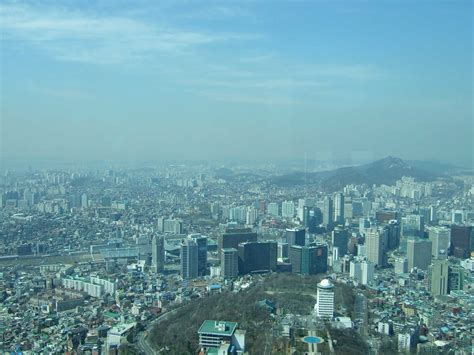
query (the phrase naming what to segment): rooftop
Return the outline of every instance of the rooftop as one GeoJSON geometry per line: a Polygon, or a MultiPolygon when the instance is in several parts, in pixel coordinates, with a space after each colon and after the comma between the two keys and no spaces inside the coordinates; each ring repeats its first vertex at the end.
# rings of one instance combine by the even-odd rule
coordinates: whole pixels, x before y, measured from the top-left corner
{"type": "Polygon", "coordinates": [[[201,326],[198,332],[199,334],[204,333],[218,335],[231,336],[234,332],[237,327],[238,323],[234,322],[219,321],[211,320],[205,320],[201,326]]]}

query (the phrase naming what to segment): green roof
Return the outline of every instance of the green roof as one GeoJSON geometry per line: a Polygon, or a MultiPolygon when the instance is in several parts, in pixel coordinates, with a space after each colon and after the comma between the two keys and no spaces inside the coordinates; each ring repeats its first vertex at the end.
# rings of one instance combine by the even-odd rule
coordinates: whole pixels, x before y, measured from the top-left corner
{"type": "Polygon", "coordinates": [[[199,334],[203,333],[210,334],[227,336],[231,336],[234,332],[238,324],[235,322],[218,321],[212,320],[205,320],[201,326],[198,332],[199,334]]]}
{"type": "Polygon", "coordinates": [[[222,252],[238,252],[238,250],[234,248],[222,248],[222,252]]]}

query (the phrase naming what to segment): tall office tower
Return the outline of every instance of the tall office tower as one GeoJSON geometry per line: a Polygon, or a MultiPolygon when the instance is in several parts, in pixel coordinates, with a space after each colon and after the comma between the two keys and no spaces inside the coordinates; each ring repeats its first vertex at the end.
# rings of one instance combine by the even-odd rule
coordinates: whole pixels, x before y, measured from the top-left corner
{"type": "Polygon", "coordinates": [[[223,248],[221,254],[221,264],[222,276],[226,279],[234,278],[238,276],[238,250],[234,248],[223,248]]]}
{"type": "Polygon", "coordinates": [[[307,275],[314,275],[319,273],[323,273],[327,271],[327,258],[328,256],[327,245],[323,244],[314,244],[316,245],[304,246],[294,245],[290,247],[289,252],[289,258],[292,265],[292,272],[307,275]]]}
{"type": "Polygon", "coordinates": [[[457,291],[464,290],[464,281],[465,275],[467,271],[466,269],[459,265],[451,265],[453,266],[449,266],[448,275],[448,294],[452,291],[457,291]]]}
{"type": "Polygon", "coordinates": [[[267,211],[269,215],[277,217],[278,215],[279,217],[279,207],[278,203],[272,202],[268,204],[268,206],[267,211]]]}
{"type": "Polygon", "coordinates": [[[365,232],[369,227],[370,229],[371,223],[370,225],[370,220],[366,218],[359,218],[359,234],[363,236],[364,234],[365,236],[365,232]]]}
{"type": "Polygon", "coordinates": [[[349,237],[349,233],[348,230],[343,228],[344,227],[337,226],[332,232],[332,243],[333,247],[337,247],[338,249],[338,253],[339,257],[341,257],[347,254],[349,237]]]}
{"type": "Polygon", "coordinates": [[[430,222],[432,223],[437,222],[438,218],[437,219],[437,214],[436,207],[435,206],[431,206],[430,209],[430,222]]]}
{"type": "Polygon", "coordinates": [[[322,222],[322,214],[320,209],[316,207],[315,207],[311,210],[309,210],[307,224],[306,222],[306,227],[308,227],[308,232],[312,234],[317,232],[318,225],[322,222]]]}
{"type": "Polygon", "coordinates": [[[239,244],[238,248],[239,256],[239,274],[246,274],[256,272],[275,271],[277,263],[277,242],[269,241],[263,242],[246,242],[239,244]]]}
{"type": "Polygon", "coordinates": [[[248,208],[247,206],[246,217],[246,224],[251,226],[255,224],[257,220],[258,216],[258,210],[253,207],[254,206],[249,206],[248,208]]]}
{"type": "Polygon", "coordinates": [[[428,240],[424,239],[411,238],[407,240],[407,250],[408,270],[411,271],[415,267],[419,269],[427,270],[429,265],[431,264],[431,260],[432,242],[428,240]]]}
{"type": "Polygon", "coordinates": [[[399,222],[396,220],[390,220],[384,227],[387,231],[388,237],[387,246],[387,250],[391,250],[396,248],[400,246],[401,228],[399,222]]]}
{"type": "Polygon", "coordinates": [[[424,233],[424,220],[422,215],[412,214],[404,217],[402,217],[402,235],[405,236],[416,236],[423,237],[424,233]]]}
{"type": "Polygon", "coordinates": [[[238,249],[238,244],[245,242],[257,242],[257,233],[253,232],[251,228],[226,228],[225,232],[221,235],[219,235],[218,240],[218,245],[220,250],[224,248],[231,248],[238,249]]]}
{"type": "Polygon", "coordinates": [[[371,228],[366,231],[365,236],[366,253],[368,260],[378,266],[385,266],[385,253],[388,235],[387,229],[371,228]]]}
{"type": "Polygon", "coordinates": [[[424,220],[425,225],[427,225],[431,223],[431,217],[430,208],[426,207],[423,207],[419,208],[419,213],[423,218],[423,222],[424,220]]]}
{"type": "Polygon", "coordinates": [[[428,230],[429,235],[429,239],[432,243],[432,256],[436,259],[441,258],[446,259],[448,254],[449,249],[451,229],[447,227],[436,226],[434,227],[430,227],[428,230]]]}
{"type": "Polygon", "coordinates": [[[81,208],[83,209],[88,208],[88,198],[87,194],[83,193],[81,196],[81,208]]]}
{"type": "Polygon", "coordinates": [[[403,274],[408,272],[408,262],[406,258],[397,258],[395,261],[394,266],[394,270],[396,274],[403,274]]]}
{"type": "Polygon", "coordinates": [[[465,226],[452,224],[451,227],[451,247],[450,249],[451,255],[458,258],[465,259],[469,257],[471,252],[474,251],[474,226],[465,226]]]}
{"type": "Polygon", "coordinates": [[[305,244],[305,229],[301,229],[296,228],[292,229],[286,229],[286,243],[287,241],[289,247],[296,245],[304,246],[305,244]]]}
{"type": "Polygon", "coordinates": [[[165,254],[164,237],[162,236],[155,235],[152,240],[152,270],[156,273],[162,272],[164,270],[165,258],[165,254]]]}
{"type": "Polygon", "coordinates": [[[337,224],[344,224],[344,197],[343,193],[338,193],[335,195],[334,204],[334,222],[337,224]]]}
{"type": "Polygon", "coordinates": [[[192,234],[187,238],[190,238],[197,244],[198,248],[198,274],[199,276],[203,276],[207,274],[207,237],[203,236],[199,234],[192,234]]]}
{"type": "Polygon", "coordinates": [[[363,285],[367,285],[373,281],[374,277],[374,272],[375,266],[372,262],[365,260],[361,262],[361,284],[363,285]]]}
{"type": "Polygon", "coordinates": [[[428,289],[430,293],[433,297],[448,294],[448,277],[449,269],[447,260],[433,260],[433,263],[429,266],[428,271],[428,289]]]}
{"type": "Polygon", "coordinates": [[[329,230],[332,229],[333,223],[333,202],[331,198],[327,196],[326,196],[323,202],[323,224],[325,228],[329,230]]]}
{"type": "Polygon", "coordinates": [[[317,317],[322,318],[326,318],[331,319],[334,314],[334,285],[327,279],[323,279],[317,286],[317,301],[315,307],[315,312],[317,317]]]}
{"type": "Polygon", "coordinates": [[[196,242],[191,239],[187,239],[182,242],[181,247],[181,274],[184,279],[194,279],[198,277],[198,246],[196,242]]]}
{"type": "Polygon", "coordinates": [[[293,201],[283,201],[282,204],[282,217],[291,218],[293,218],[295,214],[295,205],[293,201]]]}

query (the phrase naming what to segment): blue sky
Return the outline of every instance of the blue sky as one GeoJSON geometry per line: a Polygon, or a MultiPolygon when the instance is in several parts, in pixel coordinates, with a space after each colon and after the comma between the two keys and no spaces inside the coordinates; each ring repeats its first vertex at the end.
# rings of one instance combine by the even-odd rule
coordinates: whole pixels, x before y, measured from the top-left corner
{"type": "Polygon", "coordinates": [[[1,134],[3,158],[80,160],[247,159],[264,159],[380,157],[388,154],[410,159],[436,159],[472,166],[473,150],[472,1],[347,1],[61,1],[1,2],[0,7],[1,51],[1,134]]]}

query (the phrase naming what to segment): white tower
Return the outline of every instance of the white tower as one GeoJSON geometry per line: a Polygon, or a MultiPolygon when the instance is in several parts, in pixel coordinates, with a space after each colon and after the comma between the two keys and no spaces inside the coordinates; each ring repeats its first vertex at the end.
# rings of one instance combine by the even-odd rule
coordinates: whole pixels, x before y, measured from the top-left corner
{"type": "Polygon", "coordinates": [[[327,279],[323,279],[317,286],[317,302],[315,306],[315,312],[317,317],[324,318],[332,318],[334,313],[334,285],[327,279]]]}

